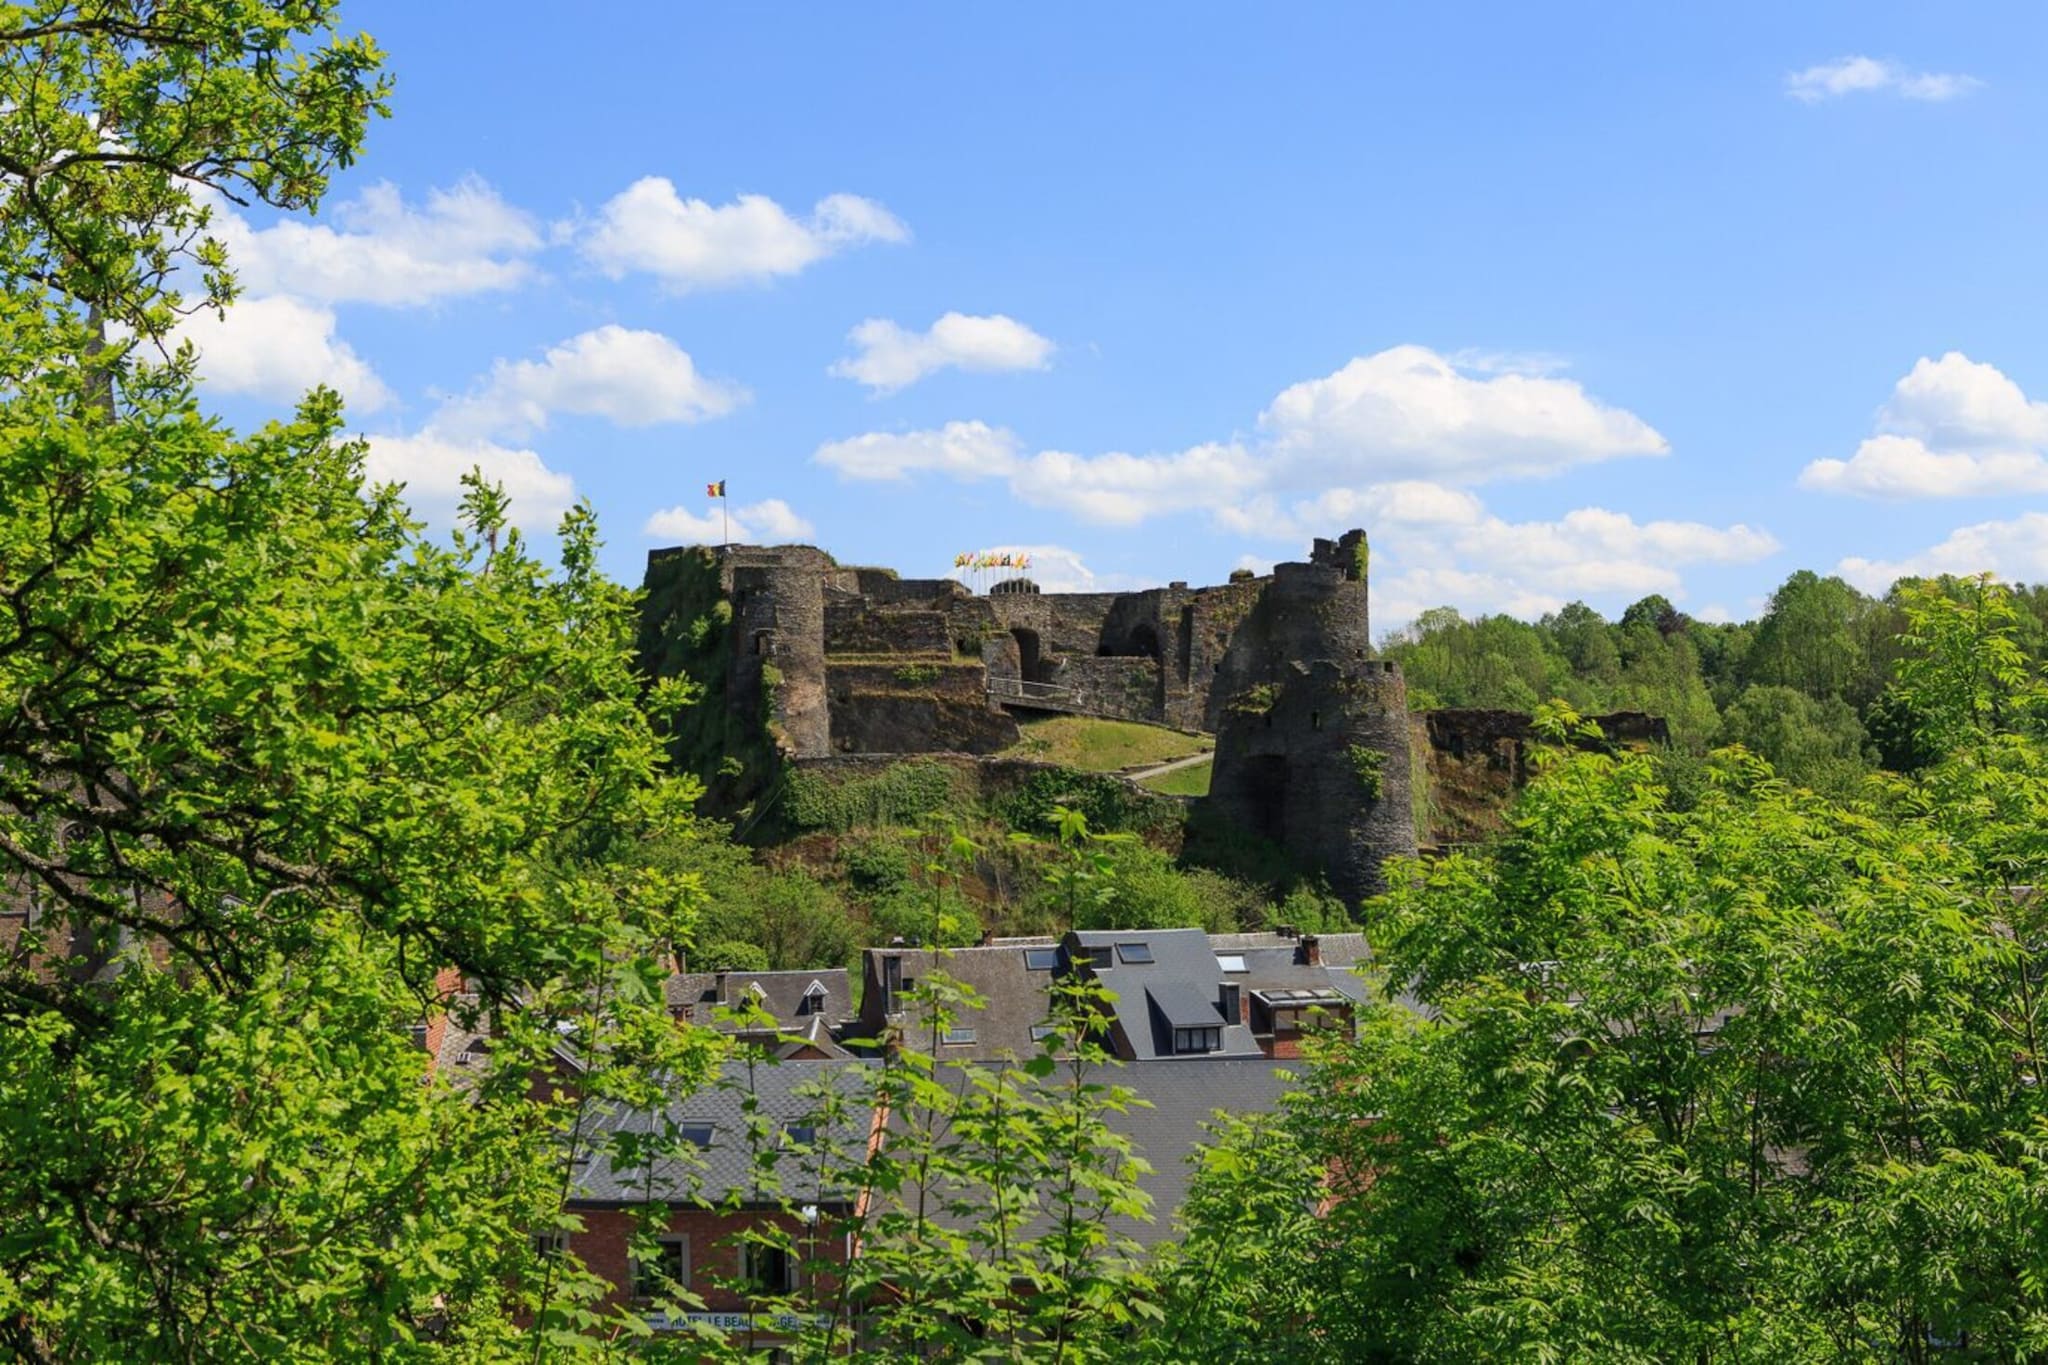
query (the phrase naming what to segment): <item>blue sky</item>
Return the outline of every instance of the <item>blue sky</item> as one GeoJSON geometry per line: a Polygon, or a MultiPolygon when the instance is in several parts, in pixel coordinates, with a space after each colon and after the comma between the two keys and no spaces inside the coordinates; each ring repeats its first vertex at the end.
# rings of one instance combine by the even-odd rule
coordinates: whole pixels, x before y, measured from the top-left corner
{"type": "Polygon", "coordinates": [[[194,325],[217,406],[250,423],[320,379],[344,388],[379,475],[406,479],[423,514],[444,520],[454,475],[477,462],[506,481],[526,522],[544,528],[573,497],[598,508],[612,574],[637,582],[646,550],[704,533],[707,480],[726,478],[738,527],[755,539],[810,539],[848,560],[937,575],[963,550],[1029,547],[1049,588],[1208,580],[1304,553],[1308,536],[1369,527],[1381,628],[1434,604],[1532,615],[1578,597],[1611,612],[1652,590],[1701,615],[1747,617],[1793,568],[1838,571],[1877,591],[1902,570],[1956,570],[2048,579],[2048,80],[2048,11],[2032,5],[1468,6],[603,6],[601,21],[542,6],[357,2],[345,15],[384,44],[399,85],[387,120],[314,221],[251,212],[221,220],[248,292],[225,322],[194,325]]]}

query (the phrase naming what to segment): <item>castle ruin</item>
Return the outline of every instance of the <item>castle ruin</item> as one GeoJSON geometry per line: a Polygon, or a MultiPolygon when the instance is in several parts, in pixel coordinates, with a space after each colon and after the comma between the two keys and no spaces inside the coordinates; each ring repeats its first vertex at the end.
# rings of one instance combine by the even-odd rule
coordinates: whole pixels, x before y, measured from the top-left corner
{"type": "MultiPolygon", "coordinates": [[[[1352,901],[1382,890],[1381,861],[1417,849],[1410,798],[1410,748],[1404,687],[1397,667],[1370,656],[1366,535],[1357,529],[1336,540],[1316,540],[1309,560],[1203,589],[1182,584],[1123,593],[1046,593],[1019,577],[979,595],[953,579],[905,579],[886,569],[845,567],[814,546],[679,547],[650,555],[648,612],[662,612],[660,585],[683,567],[679,556],[711,556],[731,615],[725,633],[725,704],[737,724],[760,718],[784,761],[805,762],[846,755],[993,754],[1019,740],[1014,713],[1060,712],[1159,724],[1218,736],[1209,803],[1230,822],[1270,839],[1352,901]]],[[[688,623],[656,620],[645,625],[655,638],[688,623]]]]}

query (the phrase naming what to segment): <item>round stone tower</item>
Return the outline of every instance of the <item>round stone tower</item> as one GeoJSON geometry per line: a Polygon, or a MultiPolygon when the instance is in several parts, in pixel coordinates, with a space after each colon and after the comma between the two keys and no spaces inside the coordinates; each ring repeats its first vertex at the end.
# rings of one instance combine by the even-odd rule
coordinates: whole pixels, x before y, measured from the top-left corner
{"type": "Polygon", "coordinates": [[[725,552],[733,614],[728,703],[737,708],[752,708],[781,750],[790,757],[822,756],[830,752],[830,722],[825,682],[824,577],[832,563],[823,552],[808,546],[734,547],[725,552]]]}
{"type": "Polygon", "coordinates": [[[1363,530],[1353,530],[1337,541],[1317,540],[1309,563],[1279,564],[1219,664],[1214,695],[1221,705],[1209,802],[1232,823],[1259,833],[1327,876],[1333,891],[1352,903],[1385,889],[1381,865],[1389,855],[1414,855],[1409,729],[1404,683],[1396,665],[1370,658],[1366,542],[1363,530]]]}

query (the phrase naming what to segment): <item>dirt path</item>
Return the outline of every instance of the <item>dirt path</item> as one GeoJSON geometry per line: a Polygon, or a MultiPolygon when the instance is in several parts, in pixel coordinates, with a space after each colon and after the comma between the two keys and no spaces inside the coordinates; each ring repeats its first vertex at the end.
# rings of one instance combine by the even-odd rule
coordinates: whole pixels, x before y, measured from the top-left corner
{"type": "Polygon", "coordinates": [[[1141,781],[1214,760],[1213,750],[1199,753],[1165,763],[1136,769],[1124,769],[1121,775],[1135,781],[1141,781]]]}

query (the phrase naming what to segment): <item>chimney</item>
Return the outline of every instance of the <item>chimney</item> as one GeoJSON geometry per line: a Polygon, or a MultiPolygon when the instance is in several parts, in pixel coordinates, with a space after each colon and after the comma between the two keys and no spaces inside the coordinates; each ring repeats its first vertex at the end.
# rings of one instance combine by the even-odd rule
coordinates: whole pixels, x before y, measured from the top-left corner
{"type": "Polygon", "coordinates": [[[1318,967],[1322,965],[1319,937],[1315,934],[1303,934],[1300,939],[1300,950],[1306,965],[1318,967]]]}

